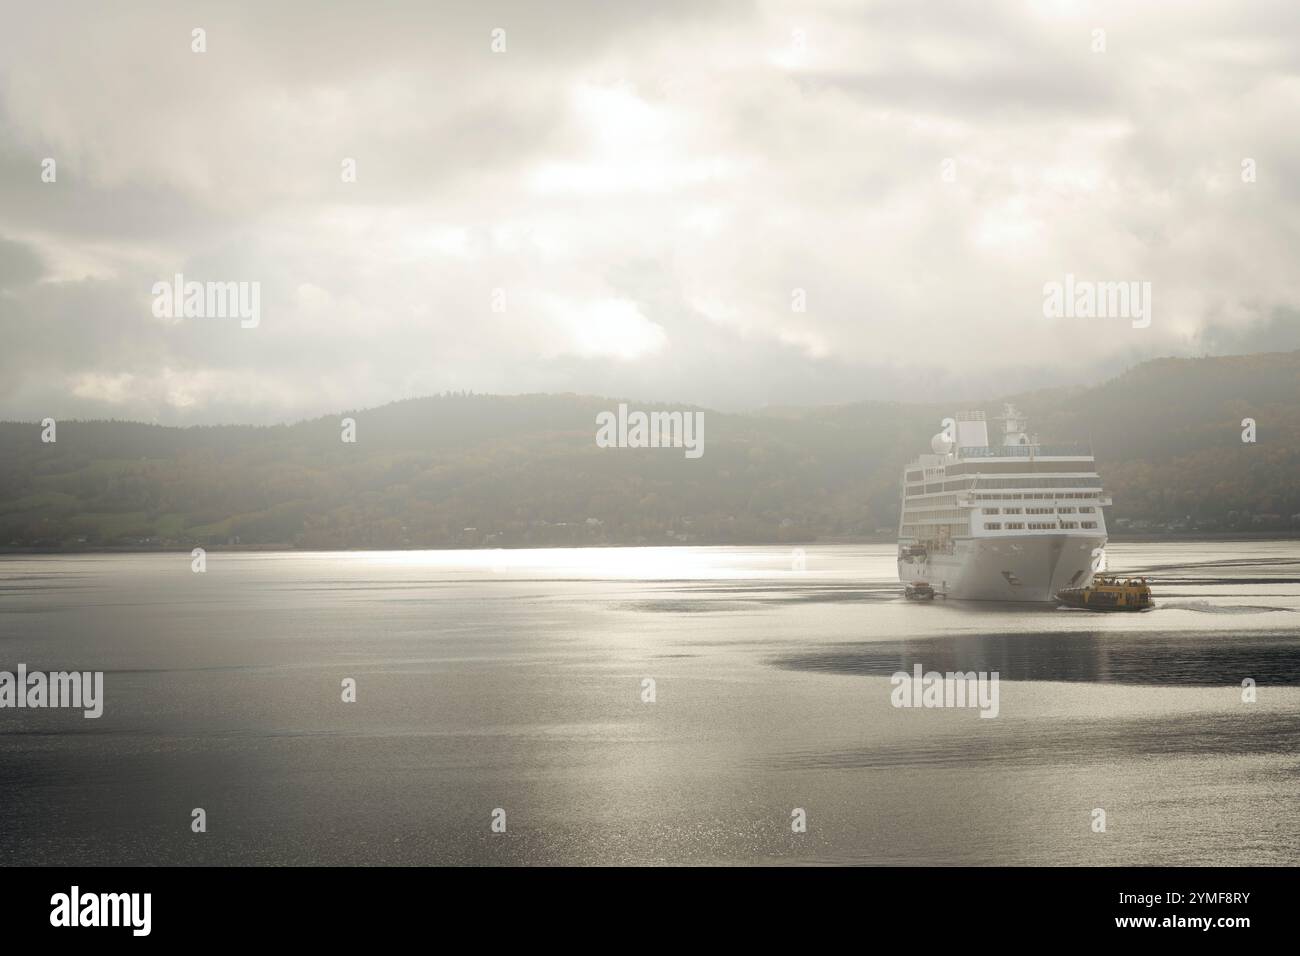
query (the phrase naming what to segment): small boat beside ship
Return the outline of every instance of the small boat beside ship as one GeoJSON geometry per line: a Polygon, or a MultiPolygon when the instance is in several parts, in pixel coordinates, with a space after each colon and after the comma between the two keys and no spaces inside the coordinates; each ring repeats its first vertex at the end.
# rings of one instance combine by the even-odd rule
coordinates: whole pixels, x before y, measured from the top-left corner
{"type": "Polygon", "coordinates": [[[910,600],[934,600],[936,593],[932,586],[922,580],[906,584],[904,592],[906,598],[910,600]]]}
{"type": "Polygon", "coordinates": [[[1110,575],[1096,575],[1089,586],[1065,588],[1056,593],[1057,602],[1068,607],[1097,611],[1142,611],[1154,607],[1149,586],[1144,578],[1131,578],[1123,579],[1110,575]]]}

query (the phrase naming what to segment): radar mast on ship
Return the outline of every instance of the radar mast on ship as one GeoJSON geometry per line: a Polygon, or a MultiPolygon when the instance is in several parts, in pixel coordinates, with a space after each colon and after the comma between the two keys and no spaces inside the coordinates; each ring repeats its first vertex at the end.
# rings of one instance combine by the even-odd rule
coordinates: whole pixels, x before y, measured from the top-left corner
{"type": "Polygon", "coordinates": [[[1030,437],[1025,430],[1027,423],[1026,419],[1012,403],[1005,403],[1001,420],[1003,424],[1003,445],[1008,446],[1026,445],[1031,443],[1030,437]]]}

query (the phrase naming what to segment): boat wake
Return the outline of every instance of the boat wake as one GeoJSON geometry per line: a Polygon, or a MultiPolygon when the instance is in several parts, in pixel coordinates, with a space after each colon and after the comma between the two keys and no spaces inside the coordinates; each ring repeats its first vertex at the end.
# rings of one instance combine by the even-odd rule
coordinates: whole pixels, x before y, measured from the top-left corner
{"type": "Polygon", "coordinates": [[[1185,610],[1203,613],[1220,614],[1255,614],[1275,612],[1290,612],[1291,608],[1270,606],[1244,605],[1226,605],[1212,604],[1207,601],[1188,601],[1184,602],[1158,602],[1156,608],[1166,610],[1185,610]]]}

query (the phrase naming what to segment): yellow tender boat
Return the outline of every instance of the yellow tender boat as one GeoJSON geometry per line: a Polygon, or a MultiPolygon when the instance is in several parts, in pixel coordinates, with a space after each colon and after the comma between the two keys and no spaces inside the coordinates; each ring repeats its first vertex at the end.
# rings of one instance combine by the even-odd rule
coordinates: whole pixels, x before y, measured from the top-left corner
{"type": "Polygon", "coordinates": [[[1144,578],[1121,579],[1113,576],[1098,575],[1089,586],[1065,589],[1057,592],[1056,597],[1061,604],[1077,608],[1100,611],[1141,611],[1153,607],[1150,589],[1144,578]]]}

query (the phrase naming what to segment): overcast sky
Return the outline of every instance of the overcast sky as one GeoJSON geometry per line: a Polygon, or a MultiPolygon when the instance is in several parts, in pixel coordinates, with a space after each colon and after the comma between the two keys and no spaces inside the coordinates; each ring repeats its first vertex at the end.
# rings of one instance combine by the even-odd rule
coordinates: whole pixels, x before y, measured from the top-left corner
{"type": "Polygon", "coordinates": [[[655,3],[238,3],[212,3],[5,3],[0,60],[0,418],[118,417],[177,423],[287,420],[453,389],[493,392],[573,391],[723,407],[989,395],[1060,382],[1095,382],[1148,356],[1300,348],[1300,3],[1268,2],[655,3]],[[1043,284],[1065,277],[1152,283],[1152,321],[1043,318],[1043,284]],[[188,280],[260,282],[261,324],[243,329],[237,319],[156,317],[151,287],[178,272],[188,280]],[[207,53],[192,52],[192,29],[205,29],[207,53]],[[42,182],[43,159],[56,160],[56,182],[42,182]],[[356,182],[342,181],[346,158],[356,161],[356,182]]]}

